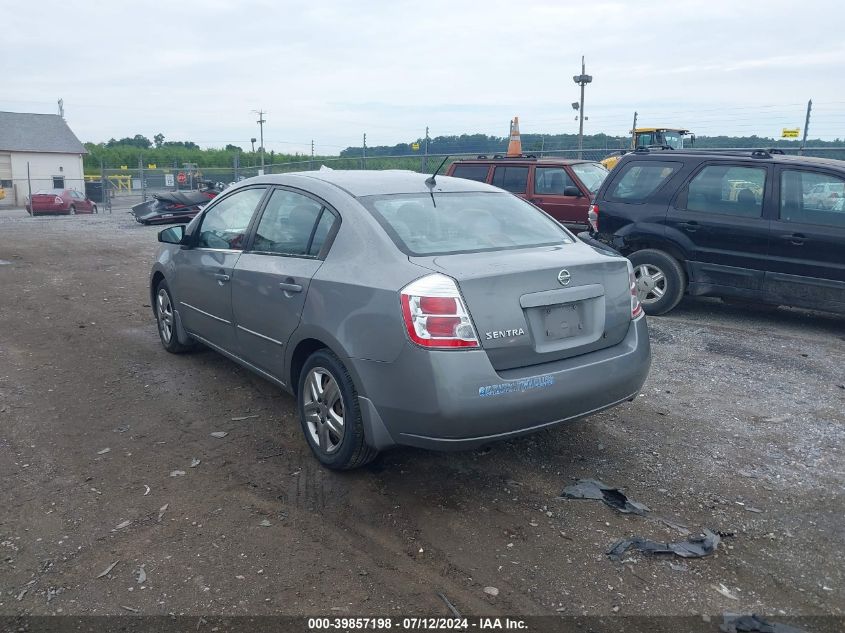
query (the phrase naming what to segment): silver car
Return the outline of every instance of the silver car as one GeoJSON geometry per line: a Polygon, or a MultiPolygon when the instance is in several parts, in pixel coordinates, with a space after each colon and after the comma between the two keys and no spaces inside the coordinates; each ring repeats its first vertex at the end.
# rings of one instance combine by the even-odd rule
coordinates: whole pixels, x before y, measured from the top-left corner
{"type": "Polygon", "coordinates": [[[470,180],[397,171],[320,171],[251,178],[225,191],[188,225],[168,228],[159,233],[161,247],[151,273],[150,292],[162,345],[172,353],[186,352],[198,341],[272,381],[296,397],[303,434],[316,457],[329,468],[346,469],[364,465],[383,449],[398,445],[450,450],[464,449],[546,428],[606,409],[636,396],[651,366],[648,333],[628,260],[583,243],[538,208],[500,189],[470,180]]]}

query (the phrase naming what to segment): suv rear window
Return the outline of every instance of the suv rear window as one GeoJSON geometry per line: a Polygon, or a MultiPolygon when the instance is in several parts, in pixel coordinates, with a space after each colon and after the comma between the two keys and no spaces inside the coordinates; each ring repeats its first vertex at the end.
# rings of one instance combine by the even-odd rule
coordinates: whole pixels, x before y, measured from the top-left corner
{"type": "Polygon", "coordinates": [[[498,166],[495,168],[492,185],[513,193],[526,193],[529,167],[519,166],[498,166]]]}
{"type": "Polygon", "coordinates": [[[634,203],[643,202],[665,182],[676,170],[680,168],[681,164],[676,162],[650,161],[638,161],[634,160],[621,167],[621,171],[608,191],[606,197],[611,200],[634,203]]]}
{"type": "Polygon", "coordinates": [[[486,182],[489,166],[485,164],[458,164],[451,175],[454,177],[462,178],[480,182],[486,182]]]}
{"type": "Polygon", "coordinates": [[[463,193],[405,194],[360,197],[359,201],[372,213],[400,249],[407,254],[424,256],[537,247],[572,243],[575,239],[563,227],[548,216],[520,198],[503,193],[474,193],[463,193]]]}

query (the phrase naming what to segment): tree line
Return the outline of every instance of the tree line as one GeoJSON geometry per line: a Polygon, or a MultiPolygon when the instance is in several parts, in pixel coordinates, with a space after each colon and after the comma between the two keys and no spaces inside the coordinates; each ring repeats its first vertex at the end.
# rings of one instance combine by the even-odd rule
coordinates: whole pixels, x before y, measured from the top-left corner
{"type": "MultiPolygon", "coordinates": [[[[152,140],[141,134],[100,143],[84,143],[88,153],[84,158],[85,170],[95,172],[101,165],[112,168],[124,165],[134,169],[141,161],[144,165],[155,164],[160,167],[180,167],[186,163],[195,163],[201,167],[233,167],[236,161],[241,168],[254,167],[260,165],[260,152],[230,144],[222,148],[203,149],[193,141],[169,141],[159,132],[152,140]]],[[[505,153],[509,138],[482,134],[464,134],[429,138],[428,154],[484,154],[505,153]]],[[[798,148],[801,141],[751,136],[698,136],[695,141],[695,148],[726,148],[733,147],[756,148],[798,148]]],[[[574,134],[521,134],[523,153],[534,153],[578,149],[578,137],[574,134]]],[[[387,146],[366,147],[368,166],[374,166],[371,156],[384,158],[413,155],[420,156],[425,153],[425,139],[419,138],[414,141],[387,146]]],[[[630,136],[584,135],[584,150],[602,150],[610,153],[630,147],[630,136]]],[[[265,164],[280,164],[309,160],[311,156],[297,153],[285,154],[270,151],[265,154],[265,164]]],[[[340,154],[340,158],[358,159],[362,156],[363,147],[346,147],[340,154]]],[[[808,145],[816,147],[841,146],[842,140],[828,141],[808,140],[808,145]]],[[[337,159],[337,156],[315,156],[315,162],[337,159]]],[[[845,158],[844,152],[831,153],[830,158],[845,158]]],[[[390,160],[378,162],[388,167],[392,166],[390,160]]]]}

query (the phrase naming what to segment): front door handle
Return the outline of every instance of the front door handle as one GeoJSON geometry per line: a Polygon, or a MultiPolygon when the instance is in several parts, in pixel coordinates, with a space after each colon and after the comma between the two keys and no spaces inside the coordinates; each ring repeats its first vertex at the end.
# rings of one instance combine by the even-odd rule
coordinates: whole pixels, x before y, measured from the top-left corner
{"type": "Polygon", "coordinates": [[[799,233],[794,233],[792,234],[785,234],[781,235],[781,239],[789,241],[791,244],[798,246],[802,246],[806,239],[804,235],[799,233]]]}
{"type": "Polygon", "coordinates": [[[215,273],[214,276],[218,281],[218,282],[222,283],[229,282],[231,278],[230,279],[230,275],[223,273],[215,273]]]}
{"type": "Polygon", "coordinates": [[[297,293],[302,292],[303,288],[300,284],[293,283],[289,283],[281,282],[279,284],[279,288],[287,293],[297,293]]]}
{"type": "Polygon", "coordinates": [[[690,221],[686,222],[682,222],[678,225],[688,232],[694,232],[698,230],[699,226],[698,222],[694,221],[690,221]]]}

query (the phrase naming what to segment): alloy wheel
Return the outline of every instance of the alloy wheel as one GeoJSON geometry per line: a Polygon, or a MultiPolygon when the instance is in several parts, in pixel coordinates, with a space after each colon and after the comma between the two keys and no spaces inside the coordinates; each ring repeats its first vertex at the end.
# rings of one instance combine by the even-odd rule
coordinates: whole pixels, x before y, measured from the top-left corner
{"type": "Polygon", "coordinates": [[[667,288],[667,281],[664,272],[659,268],[651,264],[641,264],[634,269],[636,284],[637,295],[640,302],[645,305],[653,304],[660,300],[666,292],[667,288]]]}
{"type": "Polygon", "coordinates": [[[324,452],[328,454],[334,453],[343,441],[345,428],[344,421],[344,402],[338,383],[329,371],[321,367],[313,367],[305,379],[303,398],[303,408],[305,420],[312,441],[324,452]]]}
{"type": "Polygon", "coordinates": [[[168,292],[163,288],[159,290],[157,297],[157,305],[158,323],[160,332],[165,344],[169,344],[173,333],[173,310],[168,292]]]}

